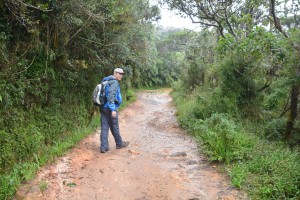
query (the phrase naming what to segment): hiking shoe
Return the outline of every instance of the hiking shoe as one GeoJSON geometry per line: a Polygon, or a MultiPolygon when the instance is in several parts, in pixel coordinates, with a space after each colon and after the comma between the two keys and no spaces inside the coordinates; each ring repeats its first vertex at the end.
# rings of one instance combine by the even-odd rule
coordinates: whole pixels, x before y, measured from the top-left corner
{"type": "Polygon", "coordinates": [[[108,147],[106,150],[102,149],[100,151],[101,153],[105,153],[110,150],[109,149],[108,147]]]}
{"type": "Polygon", "coordinates": [[[121,146],[118,146],[117,144],[116,148],[119,149],[127,147],[129,145],[129,141],[123,141],[121,146]]]}

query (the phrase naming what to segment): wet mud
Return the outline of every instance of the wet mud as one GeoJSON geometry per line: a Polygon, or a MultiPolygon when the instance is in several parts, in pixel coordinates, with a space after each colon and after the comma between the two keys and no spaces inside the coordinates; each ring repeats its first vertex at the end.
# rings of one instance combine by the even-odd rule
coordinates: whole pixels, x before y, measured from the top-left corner
{"type": "Polygon", "coordinates": [[[103,154],[99,152],[99,130],[85,139],[75,148],[55,162],[42,168],[35,179],[24,185],[17,191],[16,199],[38,200],[42,199],[69,200],[83,200],[87,199],[104,200],[226,200],[247,199],[245,195],[233,187],[226,176],[218,172],[218,167],[208,162],[206,158],[200,151],[195,140],[181,129],[176,121],[175,110],[168,90],[139,92],[138,100],[119,113],[120,128],[123,139],[130,141],[128,148],[116,149],[112,135],[109,135],[110,151],[103,154]]]}

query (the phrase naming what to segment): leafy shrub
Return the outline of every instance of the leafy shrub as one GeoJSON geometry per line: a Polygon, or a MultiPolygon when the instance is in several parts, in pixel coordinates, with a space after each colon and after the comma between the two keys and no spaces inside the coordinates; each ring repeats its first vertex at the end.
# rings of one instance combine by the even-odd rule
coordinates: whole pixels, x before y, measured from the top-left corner
{"type": "Polygon", "coordinates": [[[13,165],[14,162],[16,161],[15,158],[14,150],[17,144],[16,143],[14,140],[13,135],[5,131],[1,130],[0,133],[0,139],[1,137],[0,144],[0,168],[1,172],[4,172],[5,170],[6,169],[13,165]]]}
{"type": "Polygon", "coordinates": [[[193,127],[194,122],[196,119],[193,112],[193,109],[195,105],[195,101],[194,98],[190,97],[187,96],[190,96],[186,94],[183,86],[181,82],[177,82],[173,84],[176,89],[172,92],[173,100],[173,101],[177,107],[177,112],[176,114],[180,125],[191,132],[193,130],[192,126],[193,127]],[[185,97],[185,101],[186,102],[182,103],[184,97],[185,97]]]}
{"type": "Polygon", "coordinates": [[[300,169],[299,152],[289,150],[289,149],[279,144],[268,144],[264,142],[260,142],[254,147],[252,154],[251,159],[233,165],[229,173],[234,184],[238,187],[244,186],[249,192],[254,199],[298,199],[300,195],[300,169]]]}
{"type": "Polygon", "coordinates": [[[203,141],[204,147],[205,152],[209,155],[209,159],[215,161],[224,161],[228,163],[235,160],[242,160],[248,157],[254,145],[254,140],[249,138],[251,137],[243,133],[239,129],[235,123],[230,119],[228,115],[215,113],[209,118],[205,120],[199,120],[194,124],[194,128],[197,137],[203,141]]]}
{"type": "MultiPolygon", "coordinates": [[[[39,167],[53,160],[57,156],[63,155],[66,151],[72,147],[84,137],[94,131],[99,124],[99,117],[93,118],[92,122],[88,126],[84,126],[79,129],[74,130],[72,134],[62,140],[57,141],[51,146],[41,145],[39,158],[34,152],[32,156],[31,154],[32,159],[30,161],[30,155],[26,155],[29,162],[21,162],[17,164],[10,163],[10,165],[6,166],[6,169],[11,169],[4,172],[6,173],[2,172],[0,176],[0,199],[10,199],[14,194],[21,182],[26,180],[30,180],[35,174],[39,167]]],[[[5,149],[0,153],[11,153],[12,157],[11,159],[8,154],[4,154],[8,157],[3,157],[1,154],[1,165],[5,158],[13,162],[16,158],[13,156],[17,155],[12,151],[15,149],[5,149]]],[[[0,132],[1,136],[5,136],[6,132],[0,132]]],[[[28,144],[24,142],[23,146],[25,147],[24,144],[28,144]]],[[[13,147],[16,148],[16,146],[13,147]]]]}
{"type": "Polygon", "coordinates": [[[210,117],[214,113],[227,113],[233,115],[238,115],[237,108],[235,100],[223,95],[219,89],[211,90],[206,90],[203,88],[198,88],[198,90],[196,93],[196,101],[194,104],[193,111],[192,111],[194,115],[197,119],[205,119],[210,117]]]}
{"type": "Polygon", "coordinates": [[[232,184],[238,188],[242,188],[242,186],[245,182],[249,173],[247,167],[243,166],[241,161],[236,163],[234,163],[227,171],[231,179],[232,184]]]}
{"type": "Polygon", "coordinates": [[[37,153],[43,143],[44,139],[44,138],[39,128],[33,125],[29,125],[28,127],[24,127],[16,128],[14,132],[14,141],[16,145],[15,147],[14,145],[14,153],[16,157],[16,160],[20,162],[28,160],[30,160],[34,153],[37,153]]]}
{"type": "MultiPolygon", "coordinates": [[[[299,199],[300,195],[300,165],[299,152],[290,150],[279,143],[267,141],[262,139],[266,134],[268,138],[279,137],[284,127],[285,123],[285,119],[261,120],[256,121],[249,119],[238,118],[236,112],[227,111],[227,113],[217,113],[217,111],[223,109],[211,106],[219,100],[212,100],[212,96],[209,91],[200,90],[203,92],[195,90],[187,95],[182,85],[178,84],[175,88],[173,93],[174,101],[177,107],[177,113],[179,121],[183,127],[188,129],[191,133],[197,137],[202,144],[204,151],[208,156],[210,160],[217,161],[226,161],[227,171],[233,184],[237,187],[247,190],[252,199],[299,199]]],[[[217,92],[215,95],[220,97],[217,92]]],[[[232,104],[232,108],[236,107],[232,104]]]]}
{"type": "Polygon", "coordinates": [[[1,188],[0,193],[0,199],[8,199],[13,196],[18,186],[20,185],[21,181],[20,174],[17,168],[18,167],[14,167],[14,169],[12,170],[10,175],[1,175],[0,178],[0,184],[1,188]]]}
{"type": "Polygon", "coordinates": [[[277,139],[282,139],[282,138],[286,123],[285,119],[281,118],[278,119],[274,118],[276,119],[271,119],[266,122],[265,123],[264,129],[264,133],[266,137],[267,138],[272,140],[277,139]]]}
{"type": "Polygon", "coordinates": [[[39,167],[38,163],[33,162],[31,163],[22,163],[19,167],[20,175],[22,178],[22,179],[27,181],[33,178],[34,177],[36,172],[39,168],[39,167]]]}
{"type": "MultiPolygon", "coordinates": [[[[124,95],[123,96],[125,97],[123,97],[126,101],[126,103],[128,103],[132,102],[136,100],[136,96],[135,92],[131,89],[129,89],[129,91],[128,89],[124,95]]],[[[125,105],[124,103],[123,105],[125,105]]]]}

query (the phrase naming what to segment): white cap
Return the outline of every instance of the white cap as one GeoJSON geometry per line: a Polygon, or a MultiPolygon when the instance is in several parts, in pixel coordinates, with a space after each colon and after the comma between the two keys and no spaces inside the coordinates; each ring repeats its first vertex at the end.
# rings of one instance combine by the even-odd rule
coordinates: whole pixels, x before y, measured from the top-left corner
{"type": "Polygon", "coordinates": [[[122,70],[124,69],[118,68],[117,68],[113,71],[117,73],[123,74],[126,73],[122,70]]]}

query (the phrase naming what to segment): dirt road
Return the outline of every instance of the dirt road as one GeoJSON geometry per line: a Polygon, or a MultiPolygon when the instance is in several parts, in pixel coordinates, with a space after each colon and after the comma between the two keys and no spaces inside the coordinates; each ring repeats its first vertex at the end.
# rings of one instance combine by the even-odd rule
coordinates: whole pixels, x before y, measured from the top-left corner
{"type": "Polygon", "coordinates": [[[99,130],[82,141],[78,146],[65,156],[59,159],[54,163],[41,169],[36,179],[21,188],[16,195],[16,199],[24,199],[33,200],[37,199],[78,200],[94,199],[99,200],[200,200],[223,200],[245,199],[239,192],[231,187],[228,180],[217,172],[217,168],[213,165],[209,164],[205,157],[200,153],[194,140],[181,129],[176,121],[175,110],[171,103],[171,98],[168,90],[140,92],[137,101],[120,112],[119,118],[121,134],[124,140],[130,141],[129,147],[125,149],[115,149],[115,144],[110,133],[110,151],[104,154],[99,153],[99,130]],[[42,192],[42,187],[47,188],[42,192]]]}

